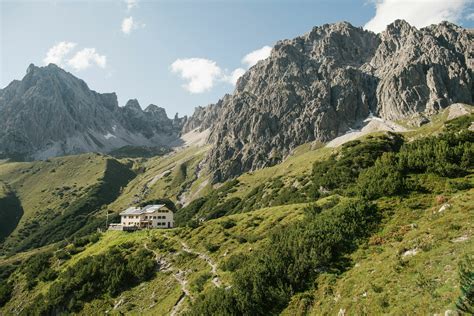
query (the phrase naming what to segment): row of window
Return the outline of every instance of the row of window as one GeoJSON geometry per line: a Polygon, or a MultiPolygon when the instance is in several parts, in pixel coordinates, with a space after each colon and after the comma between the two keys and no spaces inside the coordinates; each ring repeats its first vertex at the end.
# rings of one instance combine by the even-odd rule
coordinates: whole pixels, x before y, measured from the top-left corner
{"type": "Polygon", "coordinates": [[[145,219],[166,219],[166,216],[145,216],[145,219]]]}
{"type": "MultiPolygon", "coordinates": [[[[139,223],[135,222],[127,222],[129,223],[124,223],[125,225],[130,226],[139,226],[139,223]]],[[[165,226],[168,224],[165,222],[159,222],[155,225],[160,226],[165,226]]]]}
{"type": "MultiPolygon", "coordinates": [[[[163,215],[164,216],[157,215],[159,216],[145,216],[145,219],[164,219],[167,217],[163,215]]],[[[130,215],[130,216],[126,217],[128,216],[123,216],[124,219],[128,219],[126,218],[133,219],[138,219],[141,217],[139,216],[135,216],[130,215]]]]}

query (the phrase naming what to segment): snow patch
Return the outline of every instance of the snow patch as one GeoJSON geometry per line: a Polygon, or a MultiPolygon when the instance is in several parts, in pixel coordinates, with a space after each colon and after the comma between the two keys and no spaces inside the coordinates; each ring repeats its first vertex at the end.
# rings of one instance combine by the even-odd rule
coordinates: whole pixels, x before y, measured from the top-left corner
{"type": "Polygon", "coordinates": [[[370,133],[382,131],[399,132],[403,132],[408,131],[408,129],[393,122],[385,120],[379,117],[374,116],[373,114],[369,114],[368,118],[363,121],[366,124],[359,130],[355,130],[351,129],[345,134],[334,139],[326,144],[326,147],[337,147],[347,142],[354,140],[363,136],[370,133]]]}
{"type": "Polygon", "coordinates": [[[105,135],[103,135],[105,139],[115,138],[117,137],[109,132],[105,135]]]}

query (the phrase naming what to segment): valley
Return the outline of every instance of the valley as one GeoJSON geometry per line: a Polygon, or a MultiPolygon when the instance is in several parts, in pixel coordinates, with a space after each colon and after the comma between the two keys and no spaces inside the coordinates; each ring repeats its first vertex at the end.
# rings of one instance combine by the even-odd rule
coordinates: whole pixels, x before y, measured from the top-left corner
{"type": "MultiPolygon", "coordinates": [[[[456,262],[473,251],[472,227],[474,185],[472,171],[460,175],[441,176],[437,173],[407,173],[403,191],[395,191],[389,186],[382,196],[367,191],[369,200],[359,200],[350,181],[344,189],[344,178],[338,178],[337,187],[333,188],[328,177],[324,190],[314,190],[315,174],[325,170],[316,167],[327,165],[332,156],[342,159],[365,152],[380,157],[376,150],[399,150],[398,139],[383,131],[365,135],[358,141],[352,141],[336,148],[314,143],[299,146],[282,164],[244,174],[222,185],[212,186],[209,182],[203,187],[210,174],[198,167],[209,147],[204,146],[184,148],[163,157],[117,160],[96,154],[56,158],[48,162],[22,163],[2,163],[2,180],[14,189],[25,210],[25,217],[3,245],[28,244],[28,237],[22,242],[21,228],[34,220],[42,221],[42,212],[35,213],[32,206],[47,198],[50,205],[61,205],[54,178],[65,179],[63,173],[74,174],[76,167],[89,172],[82,179],[75,176],[63,184],[78,188],[96,185],[109,177],[122,182],[117,195],[86,217],[92,227],[104,227],[104,210],[115,212],[140,201],[168,198],[177,204],[182,191],[197,197],[188,204],[179,206],[175,218],[180,227],[170,230],[145,230],[132,233],[107,231],[90,238],[82,227],[61,242],[54,239],[61,234],[48,234],[43,247],[25,252],[17,252],[22,248],[4,248],[14,252],[0,259],[0,264],[7,273],[7,280],[14,285],[10,298],[1,309],[5,313],[22,313],[24,308],[35,305],[41,295],[51,295],[51,286],[72,273],[77,265],[116,249],[142,251],[155,271],[137,285],[127,286],[119,291],[82,297],[71,311],[83,315],[95,312],[118,314],[132,311],[142,314],[156,315],[206,313],[226,309],[231,313],[242,305],[228,304],[225,292],[237,295],[248,279],[265,277],[266,262],[279,247],[292,247],[278,236],[289,236],[300,229],[306,232],[298,237],[298,243],[304,243],[308,230],[300,225],[319,225],[317,221],[332,221],[352,207],[356,210],[376,211],[377,216],[367,214],[369,229],[363,233],[351,228],[343,238],[344,243],[336,247],[341,254],[332,253],[316,273],[299,269],[291,272],[293,254],[282,249],[290,257],[278,255],[286,267],[275,266],[290,273],[306,273],[314,283],[302,284],[296,279],[277,281],[283,274],[272,275],[278,279],[258,286],[272,287],[282,282],[296,282],[284,297],[250,297],[244,301],[265,300],[254,306],[274,306],[274,313],[291,314],[332,314],[347,311],[375,314],[391,311],[404,314],[423,311],[431,313],[455,309],[454,303],[459,295],[459,282],[456,262]],[[30,259],[46,254],[56,277],[39,279],[32,289],[25,292],[24,270],[30,259]],[[53,190],[37,189],[37,198],[21,191],[23,183],[37,183],[36,178],[50,184],[53,190]],[[353,245],[348,234],[355,234],[353,245]]],[[[447,121],[450,112],[448,108],[428,125],[399,134],[412,142],[423,141],[426,132],[435,135],[468,129],[472,121],[472,114],[447,121]]],[[[311,256],[311,248],[300,244],[297,249],[305,256],[311,256]]],[[[368,156],[361,166],[374,164],[374,160],[368,156]]],[[[78,199],[91,196],[78,190],[78,199]]],[[[67,218],[67,214],[59,214],[61,219],[67,218]]],[[[345,214],[339,220],[345,222],[345,214]]]]}
{"type": "MultiPolygon", "coordinates": [[[[177,55],[207,44],[216,56],[241,54],[236,45],[245,42],[245,27],[222,39],[205,37],[228,26],[208,18],[193,24],[193,29],[212,20],[213,26],[185,41],[167,27],[151,40],[145,30],[164,19],[142,22],[129,15],[139,9],[138,0],[128,0],[114,8],[128,14],[122,22],[120,38],[101,25],[94,32],[106,32],[107,43],[126,43],[108,48],[109,59],[94,48],[78,48],[79,43],[62,41],[50,48],[40,67],[31,63],[23,77],[0,88],[0,315],[339,315],[474,315],[474,32],[468,28],[436,19],[420,26],[401,19],[386,22],[380,32],[346,22],[325,23],[301,33],[296,22],[287,30],[294,38],[282,39],[242,56],[239,68],[226,68],[215,60],[177,55]],[[187,108],[190,102],[209,102],[195,108],[191,115],[168,117],[165,109],[147,101],[143,107],[133,95],[174,103],[165,107],[171,111],[187,108]],[[75,74],[84,70],[83,75],[99,87],[109,89],[114,83],[123,94],[96,92],[75,74]],[[153,46],[158,37],[167,35],[164,47],[153,46]],[[216,97],[212,89],[229,92],[216,97]],[[121,51],[137,54],[134,61],[121,51]],[[142,32],[143,37],[130,38],[134,32],[142,32]]],[[[174,16],[167,23],[191,19],[174,16]]],[[[158,5],[162,2],[141,2],[143,6],[158,5]]],[[[387,4],[376,2],[377,13],[387,4]]],[[[65,7],[60,2],[50,11],[65,7]]]]}

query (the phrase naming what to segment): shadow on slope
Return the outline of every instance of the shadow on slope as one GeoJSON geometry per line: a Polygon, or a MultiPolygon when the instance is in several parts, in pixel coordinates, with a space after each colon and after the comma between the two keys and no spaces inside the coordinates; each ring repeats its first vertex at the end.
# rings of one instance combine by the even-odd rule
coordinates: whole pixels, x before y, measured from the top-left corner
{"type": "Polygon", "coordinates": [[[12,249],[13,253],[42,246],[72,237],[85,235],[94,231],[101,225],[105,224],[105,213],[102,219],[98,214],[102,207],[114,201],[119,195],[121,190],[129,181],[135,177],[135,173],[126,166],[114,159],[107,159],[106,163],[106,167],[103,178],[96,184],[89,187],[84,195],[66,207],[62,213],[54,218],[36,231],[12,249]]]}
{"type": "Polygon", "coordinates": [[[2,242],[5,238],[11,234],[18,224],[24,212],[20,202],[15,193],[10,190],[6,185],[0,183],[0,242],[2,242]]]}

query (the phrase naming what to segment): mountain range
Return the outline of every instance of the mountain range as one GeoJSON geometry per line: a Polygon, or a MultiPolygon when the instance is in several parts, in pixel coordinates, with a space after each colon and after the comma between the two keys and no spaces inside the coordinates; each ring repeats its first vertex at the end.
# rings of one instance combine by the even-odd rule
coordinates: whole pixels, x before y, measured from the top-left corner
{"type": "Polygon", "coordinates": [[[169,119],[164,109],[152,104],[143,111],[137,100],[129,100],[124,107],[119,108],[116,93],[98,93],[89,89],[86,83],[53,64],[43,67],[37,67],[32,64],[28,67],[25,77],[20,81],[14,81],[0,91],[0,129],[0,155],[29,160],[45,159],[50,157],[88,152],[108,152],[129,145],[136,146],[167,147],[177,142],[183,120],[177,117],[169,119]]]}
{"type": "Polygon", "coordinates": [[[413,126],[429,122],[429,117],[452,103],[472,103],[474,98],[474,32],[446,22],[419,29],[400,19],[387,26],[384,32],[377,34],[344,22],[319,26],[302,36],[277,42],[273,48],[270,57],[257,63],[238,80],[234,93],[225,96],[215,104],[197,108],[191,117],[169,119],[164,109],[152,104],[143,111],[136,100],[131,100],[123,107],[119,107],[115,93],[100,94],[89,89],[86,83],[52,64],[45,67],[30,66],[25,77],[20,81],[14,81],[0,92],[0,127],[0,155],[28,159],[44,159],[49,157],[95,151],[106,153],[125,146],[173,147],[181,144],[180,135],[192,131],[210,131],[207,142],[213,146],[205,160],[213,175],[213,182],[221,182],[243,173],[279,163],[297,146],[312,141],[326,142],[360,126],[368,116],[375,115],[387,120],[408,119],[413,126]]]}
{"type": "Polygon", "coordinates": [[[169,119],[164,109],[150,104],[144,111],[136,99],[119,107],[115,93],[102,94],[91,90],[83,81],[53,64],[43,67],[30,66],[25,77],[0,90],[0,315],[340,315],[450,315],[473,314],[474,178],[473,32],[446,22],[418,30],[403,21],[396,21],[379,35],[345,23],[325,24],[298,38],[277,42],[268,58],[249,69],[238,81],[234,92],[207,106],[197,107],[191,117],[169,119]],[[130,207],[164,203],[173,211],[174,229],[144,229],[133,232],[106,229],[121,220],[119,214],[130,207]]]}

